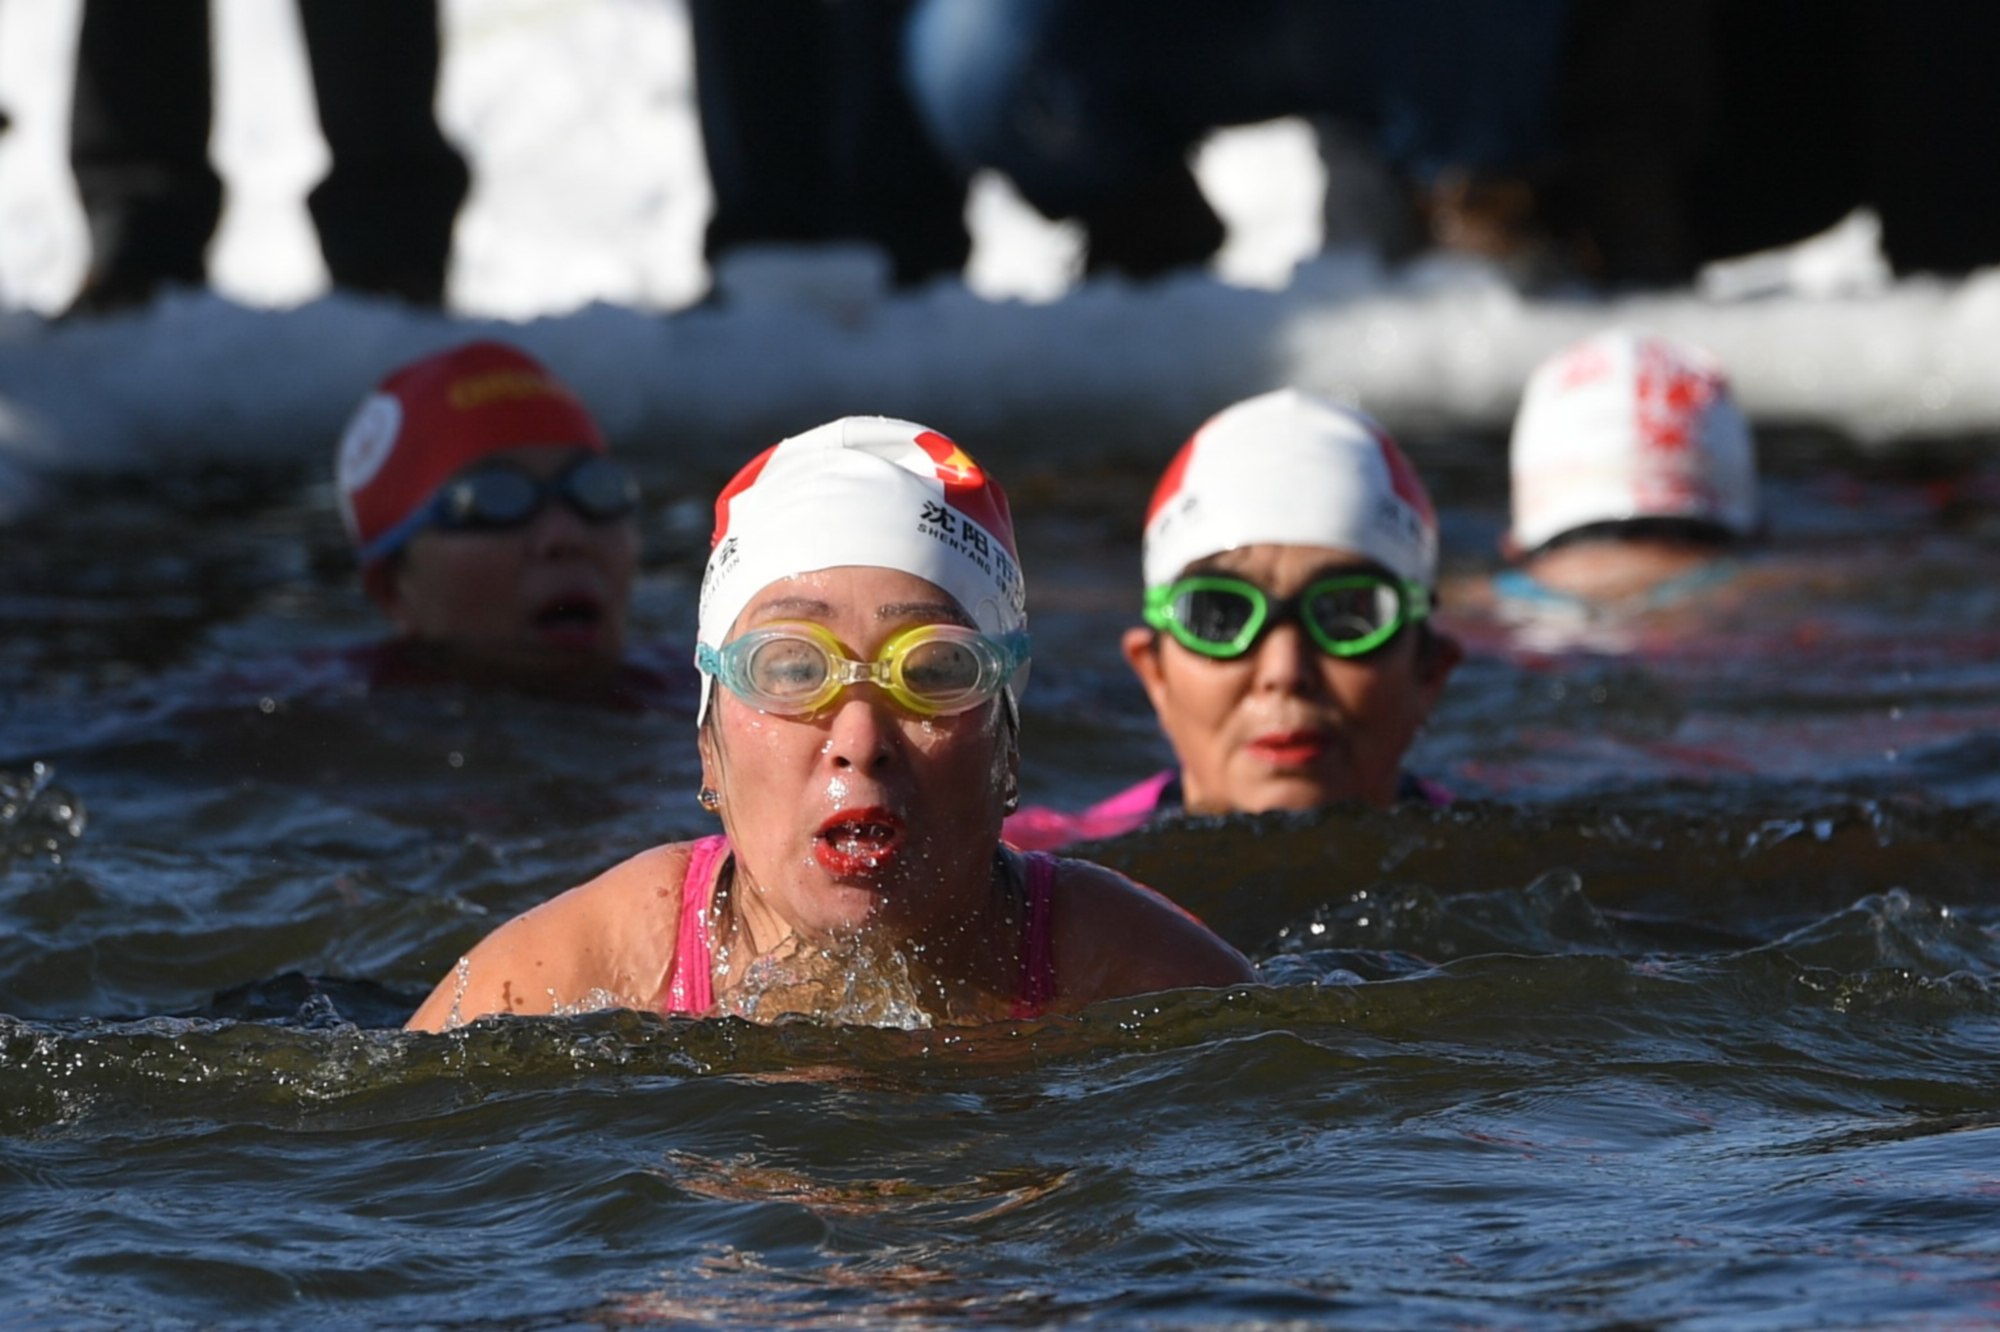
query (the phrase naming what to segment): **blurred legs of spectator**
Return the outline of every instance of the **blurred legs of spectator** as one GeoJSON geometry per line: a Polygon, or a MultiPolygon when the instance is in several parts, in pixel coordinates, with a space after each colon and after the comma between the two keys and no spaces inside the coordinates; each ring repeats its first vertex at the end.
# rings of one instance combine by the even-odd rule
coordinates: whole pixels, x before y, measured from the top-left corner
{"type": "Polygon", "coordinates": [[[1580,270],[1609,285],[1649,287],[1680,284],[1694,277],[1698,243],[1691,233],[1689,202],[1696,163],[1708,149],[1717,126],[1716,0],[1590,0],[1571,8],[1556,114],[1560,158],[1544,200],[1544,221],[1570,248],[1580,270]]]}
{"type": "Polygon", "coordinates": [[[910,4],[905,0],[689,0],[699,114],[716,205],[703,246],[712,269],[731,249],[773,242],[799,244],[847,240],[872,242],[886,252],[895,282],[906,286],[962,270],[972,246],[964,217],[966,182],[931,143],[911,106],[901,78],[901,35],[910,4]]]}
{"type": "Polygon", "coordinates": [[[442,305],[456,215],[469,189],[469,171],[461,154],[442,136],[434,113],[441,49],[435,0],[299,0],[321,128],[330,150],[332,168],[307,200],[334,285],[342,288],[391,295],[419,305],[442,305]]]}
{"type": "Polygon", "coordinates": [[[1030,203],[1051,217],[1079,217],[1088,232],[1088,266],[1144,277],[1208,259],[1222,241],[1222,227],[1189,169],[1189,152],[1211,129],[1295,114],[1329,118],[1355,127],[1398,176],[1426,190],[1453,172],[1519,174],[1544,168],[1566,0],[1495,4],[1482,0],[1185,0],[1167,8],[1142,0],[921,0],[908,33],[909,77],[919,110],[939,143],[967,170],[990,166],[1007,174],[1030,203]]]}
{"type": "Polygon", "coordinates": [[[1882,245],[1896,271],[1956,273],[2000,262],[2000,175],[1981,165],[2000,131],[2000,101],[1990,93],[1990,65],[2000,46],[2000,8],[1964,0],[1761,0],[1717,7],[1717,129],[1695,171],[1690,197],[1696,248],[1705,257],[1722,257],[1791,243],[1828,227],[1857,205],[1873,206],[1882,219],[1882,245]]]}
{"type": "MultiPolygon", "coordinates": [[[[84,0],[72,117],[71,160],[89,229],[93,263],[73,310],[95,314],[143,303],[163,284],[201,285],[206,279],[206,250],[220,215],[223,187],[207,156],[212,114],[211,34],[208,0],[84,0]]],[[[441,305],[455,214],[468,188],[468,168],[437,128],[434,111],[439,45],[435,0],[299,0],[318,109],[334,166],[307,201],[336,287],[393,295],[417,304],[441,305]]]]}
{"type": "Polygon", "coordinates": [[[89,229],[92,263],[75,309],[94,313],[145,302],[161,283],[200,285],[205,279],[205,250],[220,214],[222,185],[207,156],[211,111],[209,0],[147,0],[139,4],[86,0],[80,29],[72,113],[71,162],[89,229]]]}

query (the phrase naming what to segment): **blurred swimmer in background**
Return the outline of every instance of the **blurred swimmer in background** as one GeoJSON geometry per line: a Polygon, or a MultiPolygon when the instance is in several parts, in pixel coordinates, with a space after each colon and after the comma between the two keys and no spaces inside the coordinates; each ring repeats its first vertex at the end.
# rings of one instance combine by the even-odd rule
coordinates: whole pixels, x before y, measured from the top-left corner
{"type": "Polygon", "coordinates": [[[999,832],[1018,790],[1018,697],[1030,665],[1024,592],[1009,505],[998,483],[949,438],[905,420],[850,416],[786,440],[753,459],[722,492],[699,604],[701,806],[720,817],[722,834],[649,849],[495,930],[448,973],[409,1022],[414,1029],[449,1029],[489,1014],[545,1014],[620,1007],[691,1016],[726,1015],[769,1021],[789,1016],[906,1027],[1024,1018],[1143,992],[1254,981],[1244,957],[1159,895],[1099,866],[1006,847],[999,832]]]}
{"type": "Polygon", "coordinates": [[[336,473],[343,520],[356,548],[365,592],[394,625],[397,637],[378,654],[377,682],[444,677],[552,690],[595,689],[633,674],[626,664],[629,604],[638,564],[640,491],[632,472],[612,458],[597,423],[571,389],[525,352],[497,342],[476,341],[427,356],[395,370],[358,406],[339,441],[336,473]]]}
{"type": "Polygon", "coordinates": [[[1382,808],[1407,800],[1444,804],[1445,792],[1405,771],[1403,759],[1462,656],[1458,643],[1433,624],[1438,554],[1436,517],[1427,491],[1398,444],[1370,417],[1294,390],[1279,390],[1236,403],[1202,425],[1170,462],[1152,497],[1143,536],[1144,626],[1126,630],[1122,646],[1175,753],[1178,765],[1078,814],[1030,807],[1007,821],[1006,837],[1024,848],[1115,836],[1169,815],[1304,809],[1347,802],[1382,808]]]}
{"type": "Polygon", "coordinates": [[[1528,382],[1510,440],[1511,524],[1501,548],[1514,567],[1494,581],[1498,596],[1644,607],[1664,605],[1729,576],[1729,557],[1761,534],[1755,440],[1719,362],[1700,348],[1664,337],[1613,329],[1584,339],[1543,362],[1528,382]]]}

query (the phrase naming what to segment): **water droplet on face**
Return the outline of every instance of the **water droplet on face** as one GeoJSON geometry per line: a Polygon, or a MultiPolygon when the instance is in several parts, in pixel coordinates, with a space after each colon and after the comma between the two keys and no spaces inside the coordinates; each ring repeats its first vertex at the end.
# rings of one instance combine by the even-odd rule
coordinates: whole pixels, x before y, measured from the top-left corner
{"type": "Polygon", "coordinates": [[[465,762],[463,754],[458,751],[451,751],[447,756],[447,765],[455,769],[462,768],[465,762]]]}

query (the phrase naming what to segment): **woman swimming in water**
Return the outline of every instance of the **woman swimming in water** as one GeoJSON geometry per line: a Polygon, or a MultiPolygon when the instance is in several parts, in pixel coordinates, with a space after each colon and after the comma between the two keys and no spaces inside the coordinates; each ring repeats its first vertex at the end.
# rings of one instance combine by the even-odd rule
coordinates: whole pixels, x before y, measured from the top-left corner
{"type": "Polygon", "coordinates": [[[378,684],[440,677],[516,684],[548,691],[624,684],[629,598],[637,567],[639,491],[634,475],[612,458],[599,426],[572,390],[532,357],[509,345],[482,339],[428,355],[392,371],[356,408],[337,446],[336,478],[343,520],[354,542],[366,593],[395,627],[396,636],[369,664],[378,684]]]}
{"type": "Polygon", "coordinates": [[[1445,793],[1403,771],[1404,756],[1462,655],[1458,643],[1430,623],[1437,575],[1437,528],[1430,498],[1412,466],[1382,426],[1361,414],[1289,389],[1238,402],[1204,423],[1169,464],[1152,497],[1144,533],[1145,626],[1127,630],[1122,645],[1176,754],[1177,766],[1078,814],[1031,807],[1009,819],[1004,834],[1015,846],[1043,848],[1125,833],[1161,815],[1303,809],[1350,801],[1383,808],[1405,799],[1443,803],[1445,793]]]}
{"type": "Polygon", "coordinates": [[[722,493],[699,605],[701,804],[722,817],[723,835],[653,848],[502,926],[465,956],[410,1020],[410,1027],[438,1031],[493,1013],[542,1014],[621,1006],[678,1014],[733,1014],[767,1021],[791,1014],[893,1025],[973,1022],[1072,1010],[1098,1000],[1185,986],[1219,986],[1255,980],[1245,958],[1161,897],[1093,864],[1014,852],[998,840],[1018,770],[1016,696],[1028,672],[1025,603],[1007,500],[997,483],[950,440],[917,424],[883,418],[845,418],[783,442],[752,461],[722,493]]]}
{"type": "Polygon", "coordinates": [[[1663,606],[1728,577],[1730,559],[1761,532],[1755,438],[1718,360],[1696,346],[1662,336],[1613,329],[1586,338],[1542,362],[1527,384],[1510,440],[1511,526],[1501,547],[1515,567],[1495,580],[1496,594],[1525,600],[1645,610],[1663,606]]]}

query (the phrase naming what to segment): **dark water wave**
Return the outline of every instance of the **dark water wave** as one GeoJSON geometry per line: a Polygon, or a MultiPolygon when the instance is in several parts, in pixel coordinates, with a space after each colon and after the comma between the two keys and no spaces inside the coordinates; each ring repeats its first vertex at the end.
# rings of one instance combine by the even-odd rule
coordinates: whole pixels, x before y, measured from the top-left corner
{"type": "MultiPolygon", "coordinates": [[[[1458,897],[1370,892],[1346,908],[1379,917],[1350,930],[1333,913],[1294,933],[1262,966],[1267,985],[1220,992],[1188,991],[1098,1006],[1079,1015],[989,1028],[906,1033],[798,1022],[767,1028],[732,1020],[684,1021],[620,1011],[578,1018],[489,1022],[442,1039],[360,1027],[337,1006],[379,1011],[395,1002],[389,992],[346,981],[272,986],[304,996],[293,1014],[255,1019],[192,1018],[42,1023],[0,1018],[0,1059],[13,1073],[0,1093],[0,1117],[19,1133],[110,1113],[285,1124],[307,1114],[376,1115],[379,1098],[423,1101],[429,1087],[517,1092],[609,1077],[763,1076],[842,1068],[865,1085],[888,1086],[1074,1065],[1142,1050],[1175,1050],[1281,1032],[1331,1042],[1379,1040],[1506,1051],[1529,1022],[1539,1054],[1769,1039],[1857,1073],[1905,1060],[1859,1057],[1874,1040],[1935,1039],[1954,1024],[1987,1024],[2000,1015],[1998,911],[1948,908],[1896,889],[1760,944],[1698,955],[1656,953],[1651,931],[1594,910],[1571,876],[1548,876],[1522,893],[1458,897]],[[1464,952],[1457,960],[1426,961],[1439,952],[1464,952]]],[[[1930,1073],[1973,1073],[1938,1063],[1936,1050],[1926,1056],[1930,1073]]]]}
{"type": "MultiPolygon", "coordinates": [[[[1799,555],[1773,593],[1699,622],[1517,626],[1452,592],[1444,604],[1470,652],[1413,763],[1466,797],[1452,808],[1178,821],[1084,850],[1182,899],[1256,958],[1266,986],[1152,996],[1053,1020],[943,1033],[665,1019],[630,1012],[488,1023],[438,1038],[396,1030],[430,985],[497,922],[647,845],[708,831],[684,705],[625,711],[444,687],[374,689],[346,649],[376,631],[325,497],[217,478],[79,495],[62,515],[13,532],[0,613],[0,1149],[0,1325],[29,1328],[831,1326],[1990,1327],[2000,1306],[2000,805],[1992,493],[1836,476],[1773,480],[1773,524],[1799,555]]],[[[1150,469],[1078,468],[1015,492],[1036,604],[1037,659],[1022,738],[1030,798],[1074,807],[1158,767],[1164,746],[1115,644],[1134,597],[1133,547],[1150,469]]],[[[664,500],[649,511],[638,635],[681,660],[706,513],[664,500]]],[[[1448,556],[1467,561],[1499,531],[1494,447],[1476,447],[1444,479],[1448,556]]]]}
{"type": "Polygon", "coordinates": [[[1357,949],[1287,952],[1281,985],[1105,1005],[1075,1017],[964,1033],[664,1020],[631,1013],[485,1023],[445,1037],[256,1021],[0,1022],[0,1216],[21,1240],[0,1262],[0,1289],[34,1279],[48,1325],[115,1326],[144,1309],[172,1309],[163,1326],[300,1316],[366,1324],[538,1326],[838,1322],[1199,1325],[1349,1318],[1394,1327],[1689,1321],[1766,1304],[1788,1325],[1974,1314],[1990,1296],[1993,1174],[1975,1163],[2000,1139],[2000,1013],[1981,931],[1907,894],[1869,898],[1770,944],[1695,958],[1620,957],[1611,952],[1486,954],[1361,984],[1346,975],[1357,949]]]}

